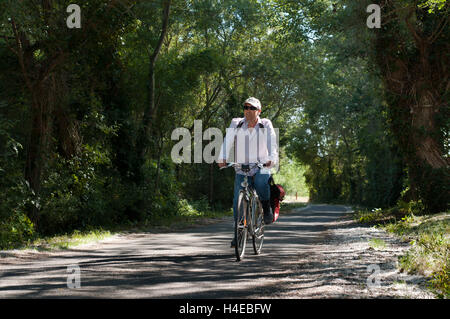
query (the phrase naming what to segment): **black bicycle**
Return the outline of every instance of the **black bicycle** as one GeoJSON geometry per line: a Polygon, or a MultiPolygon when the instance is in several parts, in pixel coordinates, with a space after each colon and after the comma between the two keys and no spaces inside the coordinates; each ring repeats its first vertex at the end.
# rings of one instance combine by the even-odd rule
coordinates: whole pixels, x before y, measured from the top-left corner
{"type": "MultiPolygon", "coordinates": [[[[264,240],[264,217],[262,205],[254,187],[248,183],[248,176],[245,175],[244,180],[240,185],[244,188],[240,190],[237,205],[237,218],[234,224],[235,252],[237,261],[241,261],[244,257],[248,234],[252,237],[254,253],[257,255],[261,253],[264,240]]],[[[266,165],[261,163],[251,164],[226,163],[228,164],[222,168],[233,167],[237,167],[245,173],[249,172],[256,167],[262,168],[266,165]]]]}

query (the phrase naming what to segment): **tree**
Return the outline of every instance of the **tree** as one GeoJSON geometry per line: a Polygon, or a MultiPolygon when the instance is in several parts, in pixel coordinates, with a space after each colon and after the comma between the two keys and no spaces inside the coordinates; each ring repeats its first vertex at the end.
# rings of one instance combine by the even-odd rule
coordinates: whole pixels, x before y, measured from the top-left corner
{"type": "MultiPolygon", "coordinates": [[[[67,159],[80,154],[81,146],[80,126],[74,108],[70,100],[77,85],[84,86],[78,80],[82,70],[90,69],[89,58],[94,62],[99,55],[108,56],[107,50],[112,48],[127,16],[117,12],[113,2],[106,5],[100,0],[91,1],[81,6],[85,17],[82,29],[69,29],[64,18],[69,1],[59,1],[45,0],[40,2],[20,1],[5,1],[1,3],[0,28],[0,35],[6,46],[15,56],[16,69],[12,71],[20,74],[23,90],[20,95],[29,106],[30,125],[27,129],[28,141],[24,143],[26,152],[25,177],[36,196],[40,196],[43,180],[48,174],[48,169],[54,157],[53,150],[55,145],[58,153],[67,159]]],[[[35,223],[39,220],[38,209],[34,206],[31,217],[35,223]]],[[[87,86],[91,91],[91,97],[96,88],[95,80],[91,79],[87,86]]]]}
{"type": "Polygon", "coordinates": [[[146,145],[148,145],[148,141],[151,137],[152,133],[151,129],[158,105],[155,102],[155,66],[161,50],[164,41],[167,35],[169,26],[169,18],[170,14],[171,0],[164,0],[162,6],[162,22],[161,31],[157,42],[153,49],[148,49],[149,53],[148,98],[148,105],[144,113],[142,127],[142,131],[138,144],[140,146],[138,150],[142,159],[144,159],[146,154],[146,145]]]}
{"type": "Polygon", "coordinates": [[[448,71],[449,27],[448,2],[444,0],[416,1],[383,0],[374,2],[382,8],[381,16],[382,24],[381,29],[369,29],[366,24],[367,14],[365,8],[374,1],[346,1],[335,3],[325,0],[312,4],[307,0],[294,3],[282,0],[273,2],[282,4],[289,8],[289,12],[299,13],[285,20],[289,27],[301,30],[305,25],[311,29],[309,33],[313,41],[326,42],[340,60],[358,57],[368,62],[365,71],[377,75],[383,82],[383,97],[386,101],[387,119],[390,124],[390,129],[407,167],[410,192],[409,199],[422,200],[429,211],[436,212],[447,209],[449,195],[448,180],[449,178],[448,139],[448,71]]]}
{"type": "Polygon", "coordinates": [[[382,8],[382,15],[386,17],[383,27],[377,32],[374,40],[376,45],[376,58],[386,90],[392,126],[394,132],[404,153],[407,165],[413,198],[422,199],[427,208],[432,212],[438,212],[448,208],[450,193],[448,180],[450,176],[448,150],[445,145],[445,132],[448,132],[449,118],[448,94],[450,88],[448,74],[448,53],[450,48],[449,11],[449,3],[445,1],[390,1],[376,1],[382,8]]]}

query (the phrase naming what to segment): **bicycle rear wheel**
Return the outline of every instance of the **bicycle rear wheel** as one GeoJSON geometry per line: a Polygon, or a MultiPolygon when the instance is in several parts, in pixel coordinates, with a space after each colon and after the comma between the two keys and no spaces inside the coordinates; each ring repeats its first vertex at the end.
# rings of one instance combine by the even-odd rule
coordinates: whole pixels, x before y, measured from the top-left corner
{"type": "Polygon", "coordinates": [[[246,216],[248,207],[248,203],[246,199],[245,200],[245,195],[243,191],[241,191],[238,198],[237,213],[237,219],[235,222],[235,226],[234,233],[236,241],[235,250],[235,254],[238,262],[244,257],[247,239],[247,223],[246,216]]]}
{"type": "Polygon", "coordinates": [[[258,256],[261,252],[264,240],[264,216],[262,206],[259,200],[255,198],[252,202],[252,223],[253,227],[252,236],[254,253],[258,256]]]}

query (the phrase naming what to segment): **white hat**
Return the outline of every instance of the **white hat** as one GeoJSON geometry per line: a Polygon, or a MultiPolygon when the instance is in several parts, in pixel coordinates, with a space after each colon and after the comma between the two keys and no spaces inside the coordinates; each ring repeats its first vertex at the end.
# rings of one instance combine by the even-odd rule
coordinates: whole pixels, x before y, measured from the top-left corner
{"type": "Polygon", "coordinates": [[[261,110],[261,104],[259,100],[253,97],[249,97],[249,98],[245,100],[244,105],[247,104],[249,104],[253,106],[259,108],[257,109],[261,110]]]}

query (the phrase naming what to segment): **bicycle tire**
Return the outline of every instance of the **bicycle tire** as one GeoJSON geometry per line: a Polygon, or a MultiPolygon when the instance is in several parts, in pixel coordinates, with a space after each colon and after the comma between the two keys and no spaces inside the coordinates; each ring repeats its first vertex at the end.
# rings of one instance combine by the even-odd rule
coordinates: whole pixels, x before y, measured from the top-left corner
{"type": "Polygon", "coordinates": [[[260,254],[263,246],[264,238],[264,229],[265,225],[264,222],[264,216],[261,203],[256,197],[252,201],[252,208],[251,206],[252,212],[252,237],[254,253],[258,256],[260,254]]]}
{"type": "Polygon", "coordinates": [[[237,261],[241,261],[244,257],[247,239],[247,228],[246,215],[248,207],[248,203],[246,199],[245,200],[245,195],[244,191],[240,191],[238,199],[237,210],[237,218],[235,222],[234,235],[236,240],[235,249],[235,253],[237,261]]]}

